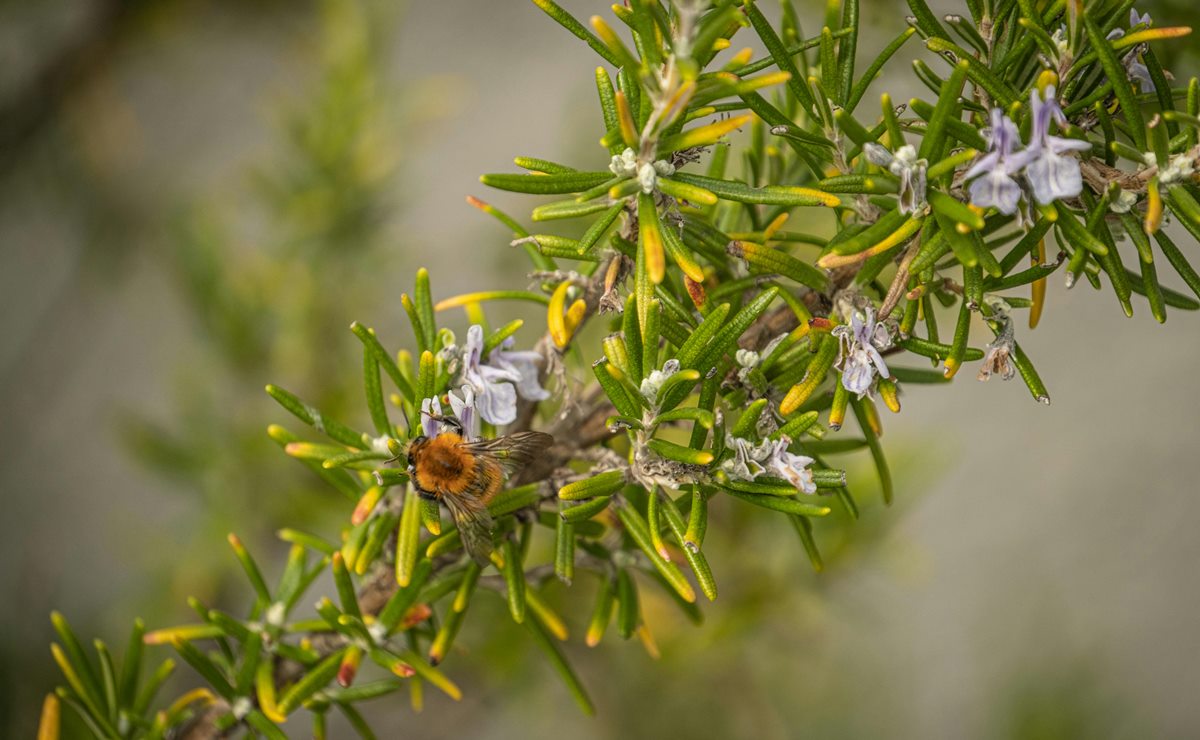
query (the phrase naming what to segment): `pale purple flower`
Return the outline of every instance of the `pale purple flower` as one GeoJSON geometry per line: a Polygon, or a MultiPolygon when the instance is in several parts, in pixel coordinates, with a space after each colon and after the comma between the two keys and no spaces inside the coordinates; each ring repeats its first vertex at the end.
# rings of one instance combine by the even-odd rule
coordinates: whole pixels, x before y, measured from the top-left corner
{"type": "Polygon", "coordinates": [[[917,150],[912,145],[904,145],[894,153],[879,144],[871,142],[864,145],[864,154],[870,163],[886,168],[900,179],[899,194],[899,211],[906,214],[912,213],[925,206],[927,185],[926,180],[927,160],[917,158],[917,150]]]}
{"type": "Polygon", "coordinates": [[[514,372],[521,378],[516,384],[518,394],[526,400],[535,401],[547,400],[550,396],[550,392],[540,386],[539,379],[540,372],[539,365],[543,357],[537,351],[514,351],[510,349],[514,343],[514,339],[510,336],[498,347],[491,352],[488,359],[491,365],[502,370],[514,372]]]}
{"type": "Polygon", "coordinates": [[[424,436],[432,438],[446,431],[461,432],[466,439],[474,439],[480,437],[479,420],[475,413],[475,397],[473,389],[463,385],[461,398],[453,393],[448,394],[453,420],[457,420],[457,424],[446,420],[439,398],[435,397],[423,399],[421,403],[421,425],[424,436]]]}
{"type": "Polygon", "coordinates": [[[1155,87],[1153,79],[1150,74],[1147,66],[1139,60],[1138,55],[1135,53],[1128,56],[1124,61],[1128,76],[1132,81],[1139,82],[1140,93],[1150,93],[1155,91],[1155,87]]]}
{"type": "Polygon", "coordinates": [[[476,439],[480,437],[480,423],[479,418],[475,411],[475,392],[470,386],[462,386],[463,397],[461,398],[453,393],[448,394],[451,407],[461,426],[466,439],[476,439]]]}
{"type": "Polygon", "coordinates": [[[1031,91],[1030,101],[1033,118],[1031,140],[1028,148],[1031,158],[1025,169],[1026,177],[1036,201],[1043,206],[1059,199],[1077,197],[1082,189],[1082,180],[1078,158],[1068,155],[1072,152],[1089,150],[1092,146],[1089,142],[1055,136],[1049,133],[1051,121],[1063,126],[1067,121],[1055,96],[1055,86],[1047,86],[1043,99],[1035,89],[1031,91]]]}
{"type": "Polygon", "coordinates": [[[483,363],[482,352],[484,343],[482,326],[473,324],[469,329],[463,355],[460,376],[464,388],[470,388],[474,396],[474,407],[484,422],[499,425],[515,422],[518,391],[528,400],[541,400],[547,397],[544,390],[538,385],[533,357],[537,353],[509,352],[493,350],[491,359],[494,364],[483,363]]]}
{"type": "MultiPolygon", "coordinates": [[[[1150,26],[1153,22],[1150,13],[1140,14],[1133,8],[1131,8],[1129,18],[1129,31],[1140,25],[1150,26]]],[[[1126,29],[1115,28],[1110,31],[1106,37],[1107,40],[1113,40],[1121,38],[1126,35],[1126,29]]]]}
{"type": "Polygon", "coordinates": [[[972,204],[982,208],[993,207],[1005,215],[1011,215],[1017,212],[1022,190],[1014,178],[1031,157],[1027,151],[1016,151],[1020,144],[1019,131],[1013,121],[998,108],[992,108],[991,113],[991,126],[985,133],[989,146],[988,153],[977,160],[965,174],[967,180],[975,179],[969,186],[970,200],[972,204]]]}
{"type": "Polygon", "coordinates": [[[442,432],[445,426],[444,422],[439,418],[442,417],[442,409],[440,401],[437,397],[423,399],[421,403],[421,425],[423,435],[430,438],[435,437],[442,432]]]}
{"type": "Polygon", "coordinates": [[[435,397],[423,399],[420,406],[421,412],[420,418],[422,430],[422,434],[427,437],[436,437],[442,427],[439,422],[432,417],[441,415],[441,408],[440,401],[435,397]]]}
{"type": "MultiPolygon", "coordinates": [[[[1127,52],[1123,62],[1129,79],[1139,83],[1141,93],[1149,93],[1154,91],[1154,83],[1147,67],[1139,58],[1138,44],[1127,52]]],[[[1149,13],[1139,15],[1135,9],[1130,9],[1130,30],[1140,26],[1150,27],[1153,22],[1149,13]]],[[[1123,29],[1116,28],[1110,31],[1106,38],[1110,40],[1122,38],[1127,32],[1123,29]]]]}
{"type": "Polygon", "coordinates": [[[1032,130],[1030,143],[1025,149],[1018,151],[1020,140],[1017,126],[997,107],[991,111],[991,126],[987,133],[989,152],[978,160],[965,174],[966,179],[973,180],[969,187],[971,203],[980,207],[994,207],[1006,216],[1017,213],[1023,190],[1016,177],[1022,170],[1034,201],[1043,205],[1065,198],[1077,197],[1083,188],[1079,160],[1071,152],[1090,150],[1089,142],[1050,135],[1051,124],[1065,125],[1067,120],[1056,98],[1055,86],[1048,86],[1043,97],[1036,89],[1031,91],[1032,130]]]}
{"type": "MultiPolygon", "coordinates": [[[[1138,82],[1142,93],[1149,93],[1154,91],[1155,87],[1147,66],[1140,60],[1138,48],[1136,46],[1124,60],[1128,75],[1131,80],[1138,82]]],[[[1143,25],[1147,27],[1151,26],[1153,22],[1149,13],[1139,15],[1135,9],[1130,9],[1130,29],[1143,25]]]]}
{"type": "Polygon", "coordinates": [[[891,375],[879,350],[889,348],[892,343],[890,333],[884,324],[876,323],[873,309],[869,306],[860,311],[853,311],[849,325],[839,325],[832,330],[832,334],[839,339],[839,357],[835,365],[841,371],[843,387],[861,398],[869,394],[876,375],[886,378],[891,375]]]}
{"type": "Polygon", "coordinates": [[[817,490],[810,467],[814,462],[813,458],[794,454],[788,450],[792,440],[784,436],[776,440],[764,440],[756,445],[743,438],[727,436],[726,443],[735,452],[734,457],[724,462],[721,467],[732,479],[750,481],[765,473],[785,480],[801,492],[812,495],[817,490]]]}

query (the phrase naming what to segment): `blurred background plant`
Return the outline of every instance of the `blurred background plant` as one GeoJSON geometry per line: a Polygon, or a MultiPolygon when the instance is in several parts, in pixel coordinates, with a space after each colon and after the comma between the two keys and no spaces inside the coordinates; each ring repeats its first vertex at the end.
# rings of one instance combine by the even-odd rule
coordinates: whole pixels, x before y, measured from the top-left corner
{"type": "MultiPolygon", "coordinates": [[[[394,226],[401,212],[393,178],[411,117],[437,111],[436,95],[420,111],[401,108],[406,97],[386,68],[402,15],[396,3],[328,0],[296,9],[277,4],[99,2],[86,21],[72,23],[68,7],[5,8],[35,36],[61,25],[71,30],[54,50],[41,48],[27,80],[13,80],[2,131],[7,179],[26,173],[53,177],[55,189],[42,195],[82,211],[80,263],[60,290],[65,297],[74,289],[124,290],[143,263],[179,297],[188,320],[177,329],[189,341],[172,345],[171,400],[152,411],[138,401],[110,409],[105,432],[119,435],[124,452],[164,480],[159,490],[189,497],[189,526],[166,533],[144,532],[149,549],[170,548],[172,558],[141,562],[141,575],[129,598],[145,600],[152,620],[175,609],[160,596],[192,594],[220,603],[235,564],[210,546],[236,526],[250,542],[263,542],[284,518],[309,523],[331,513],[329,493],[313,474],[278,462],[275,445],[262,432],[270,401],[260,392],[265,379],[283,373],[328,408],[343,411],[356,380],[342,316],[362,312],[386,292],[386,286],[370,279],[402,250],[394,226]],[[140,124],[112,77],[122,75],[122,55],[141,52],[147,41],[176,36],[183,47],[194,47],[204,31],[181,31],[191,20],[240,24],[253,44],[253,27],[283,22],[291,49],[274,50],[296,68],[254,102],[272,132],[218,181],[184,180],[167,192],[126,182],[129,166],[117,161],[122,153],[141,158],[140,124]]],[[[20,684],[12,670],[28,676],[43,648],[15,639],[5,647],[6,684],[20,684]]],[[[195,166],[199,151],[186,136],[173,144],[168,166],[195,166]]],[[[27,709],[3,699],[0,715],[7,727],[27,726],[27,709]]],[[[6,359],[14,361],[20,346],[20,332],[6,346],[6,359]]],[[[65,309],[46,305],[43,325],[65,309]]]]}
{"type": "MultiPolygon", "coordinates": [[[[62,582],[68,598],[59,593],[42,599],[65,606],[83,634],[122,634],[117,625],[132,611],[150,616],[177,611],[182,591],[203,593],[217,603],[239,599],[221,591],[232,562],[217,544],[233,521],[249,542],[264,542],[269,529],[323,516],[322,505],[335,503],[316,481],[281,458],[261,432],[264,419],[277,418],[259,392],[263,381],[282,378],[323,409],[357,419],[358,362],[346,347],[355,342],[345,328],[351,318],[369,318],[380,327],[401,325],[395,297],[399,283],[373,280],[382,260],[395,259],[408,242],[387,229],[397,215],[407,218],[388,176],[396,159],[388,151],[405,138],[390,107],[402,95],[368,94],[373,84],[388,88],[379,60],[387,60],[393,21],[376,8],[358,8],[377,20],[365,24],[343,3],[293,8],[267,2],[234,11],[217,3],[205,6],[219,34],[234,28],[251,41],[266,36],[285,48],[295,42],[272,37],[280,20],[288,34],[302,38],[308,72],[298,82],[291,71],[281,76],[288,93],[270,93],[270,100],[288,100],[291,113],[280,143],[252,147],[259,175],[251,185],[227,191],[230,175],[210,176],[224,191],[181,210],[173,206],[180,198],[139,200],[143,192],[119,187],[131,174],[120,161],[120,138],[131,134],[117,96],[105,95],[105,82],[72,86],[61,100],[74,129],[52,114],[39,120],[19,147],[7,146],[5,153],[25,169],[9,169],[5,190],[15,189],[12,173],[39,172],[57,198],[74,204],[89,243],[76,273],[81,281],[147,269],[134,244],[160,254],[152,260],[176,279],[196,323],[171,327],[192,341],[170,346],[184,358],[154,365],[166,371],[176,389],[151,404],[121,403],[121,431],[142,460],[173,479],[172,488],[198,492],[198,505],[189,508],[188,526],[161,531],[157,545],[146,545],[145,521],[137,521],[137,544],[126,552],[141,584],[117,593],[138,603],[133,610],[112,604],[110,585],[89,592],[62,582]],[[141,590],[179,562],[189,565],[160,595],[149,599],[141,590]],[[83,143],[82,163],[56,161],[77,155],[72,146],[47,155],[48,141],[83,143]],[[280,275],[278,261],[313,261],[280,275]],[[101,608],[106,618],[95,627],[88,623],[101,608]],[[145,558],[170,546],[171,557],[145,558]],[[355,48],[346,40],[371,40],[355,48]]],[[[844,566],[826,553],[832,571],[781,598],[776,585],[801,573],[788,541],[788,553],[769,553],[727,592],[729,609],[717,611],[703,631],[665,629],[660,641],[667,663],[650,673],[639,656],[608,652],[582,657],[585,674],[644,678],[596,688],[597,702],[620,707],[645,706],[648,693],[662,694],[661,675],[736,675],[746,691],[732,708],[724,692],[694,687],[665,695],[656,704],[672,708],[632,726],[621,719],[633,713],[617,710],[594,729],[598,736],[626,731],[649,734],[688,726],[699,732],[719,726],[729,735],[757,729],[769,736],[787,737],[794,725],[818,726],[835,735],[879,731],[883,720],[856,716],[846,708],[862,686],[841,672],[837,661],[805,660],[804,673],[779,655],[797,655],[814,648],[817,633],[828,639],[838,618],[851,625],[862,613],[825,596],[845,585],[844,566]],[[752,622],[758,632],[752,644],[737,639],[752,622]],[[785,693],[779,680],[801,681],[785,693]],[[802,702],[792,694],[802,688],[810,689],[802,702]]],[[[1018,670],[1012,706],[1012,736],[1033,736],[1038,729],[1072,727],[1068,722],[1102,700],[1116,702],[1104,680],[1095,686],[1072,676],[1095,677],[1111,668],[1086,662],[1054,671],[1018,670]],[[1072,700],[1046,699],[1065,694],[1072,700]]],[[[499,713],[500,727],[518,728],[530,720],[545,735],[556,725],[554,702],[532,720],[510,703],[511,675],[538,675],[519,651],[493,645],[514,640],[489,640],[490,648],[467,657],[483,676],[466,693],[482,694],[478,708],[429,732],[431,736],[493,726],[499,713]]],[[[25,735],[49,676],[35,677],[48,666],[38,598],[21,606],[25,627],[6,631],[5,684],[31,684],[30,696],[18,691],[7,696],[6,717],[25,735]]],[[[147,37],[159,44],[173,12],[185,17],[196,8],[147,10],[139,4],[114,4],[116,21],[105,20],[96,33],[111,50],[147,37]]],[[[29,363],[18,361],[32,341],[45,338],[45,312],[6,333],[5,368],[16,389],[31,372],[29,363]]],[[[794,538],[794,533],[734,519],[711,547],[722,551],[761,539],[794,538]]],[[[896,467],[900,490],[930,483],[930,473],[915,448],[909,461],[896,467]],[[917,480],[907,466],[922,469],[917,480]]],[[[23,563],[50,562],[49,573],[101,571],[75,561],[54,567],[56,557],[35,545],[21,557],[23,563]]],[[[476,622],[511,631],[502,601],[473,615],[476,622]]],[[[543,21],[529,12],[510,32],[527,34],[531,44],[546,33],[543,21]]],[[[880,717],[906,712],[901,699],[874,694],[880,717]]],[[[850,550],[889,540],[883,532],[868,534],[860,523],[850,550]]],[[[466,173],[502,167],[500,160],[464,156],[466,173]]],[[[541,702],[536,682],[516,688],[516,701],[541,702]]],[[[154,312],[155,292],[143,292],[135,312],[154,312]]],[[[146,497],[130,501],[127,510],[143,513],[156,504],[146,497]]],[[[36,265],[48,255],[31,252],[13,259],[19,265],[36,265]]],[[[204,152],[179,145],[176,157],[202,161],[204,152]]],[[[449,276],[446,293],[473,281],[469,275],[449,276]]],[[[404,259],[394,272],[411,274],[416,259],[404,259]]],[[[93,479],[87,487],[103,498],[112,494],[93,479]]],[[[7,391],[5,407],[29,404],[7,391]]],[[[1170,10],[1146,6],[1158,16],[1180,18],[1170,10]]],[[[21,485],[21,478],[10,473],[4,490],[21,485]]],[[[459,138],[450,151],[470,150],[470,143],[459,138]]],[[[14,569],[34,581],[43,570],[14,569]]],[[[492,237],[492,224],[479,224],[478,233],[492,237]]],[[[91,431],[106,435],[113,427],[106,422],[91,431]]],[[[582,16],[594,11],[584,3],[575,3],[582,16]]],[[[141,343],[128,343],[116,351],[129,353],[141,343]]],[[[11,575],[9,584],[15,591],[20,581],[11,575]]],[[[8,209],[19,208],[20,198],[13,198],[8,209]]],[[[465,241],[453,241],[456,255],[465,241]]],[[[468,633],[462,640],[480,646],[468,633]]],[[[525,142],[527,152],[541,142],[525,142]]],[[[1193,48],[1181,43],[1164,49],[1193,48]]],[[[37,314],[35,302],[23,306],[37,314]]],[[[467,190],[457,183],[456,197],[467,190]]],[[[563,142],[563,150],[580,142],[563,142]]]]}
{"type": "Polygon", "coordinates": [[[137,459],[151,470],[175,479],[199,497],[203,514],[185,541],[176,541],[184,567],[162,574],[178,584],[197,582],[205,600],[220,594],[227,558],[216,557],[210,545],[236,527],[257,543],[282,520],[296,518],[302,527],[330,513],[328,492],[318,478],[304,471],[263,463],[276,448],[263,433],[262,419],[268,412],[260,388],[265,379],[285,374],[332,415],[346,415],[357,364],[347,357],[350,336],[341,317],[372,305],[386,290],[371,278],[405,247],[393,226],[403,213],[390,186],[405,138],[400,106],[406,95],[380,69],[399,19],[394,5],[371,0],[347,2],[326,1],[317,6],[317,32],[311,43],[316,77],[284,102],[285,112],[272,118],[278,134],[264,163],[253,166],[250,175],[180,208],[168,226],[171,239],[160,253],[195,323],[196,344],[175,372],[175,405],[158,419],[132,412],[121,425],[124,440],[137,459]],[[287,491],[286,496],[263,495],[272,490],[287,491]]]}

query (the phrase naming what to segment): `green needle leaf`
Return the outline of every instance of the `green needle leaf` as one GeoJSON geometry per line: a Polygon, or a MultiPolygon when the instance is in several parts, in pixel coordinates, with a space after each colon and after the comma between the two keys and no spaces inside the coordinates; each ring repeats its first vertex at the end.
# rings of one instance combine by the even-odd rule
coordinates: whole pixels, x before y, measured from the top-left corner
{"type": "Polygon", "coordinates": [[[351,330],[375,359],[378,364],[387,374],[404,398],[410,403],[414,403],[414,392],[411,386],[404,377],[395,361],[383,347],[377,338],[373,329],[368,328],[354,321],[351,325],[351,330]]]}
{"type": "Polygon", "coordinates": [[[907,0],[909,7],[913,12],[917,27],[926,38],[938,37],[946,40],[950,38],[932,11],[924,0],[907,0]]]}
{"type": "MultiPolygon", "coordinates": [[[[681,545],[684,556],[692,570],[701,591],[710,602],[717,598],[717,589],[709,563],[699,548],[699,541],[703,538],[702,534],[693,533],[691,538],[688,533],[692,531],[690,523],[686,525],[674,502],[667,498],[662,503],[662,510],[672,534],[681,545]]],[[[699,508],[706,509],[701,493],[699,508]]],[[[693,506],[697,500],[693,495],[693,506]]]]}
{"type": "Polygon", "coordinates": [[[909,27],[886,46],[876,59],[872,62],[859,80],[855,83],[847,96],[845,111],[849,113],[853,112],[871,84],[887,62],[912,36],[916,32],[915,28],[909,27]]]}
{"type": "Polygon", "coordinates": [[[816,544],[811,521],[807,517],[796,515],[789,515],[790,520],[801,541],[806,553],[809,558],[814,570],[819,573],[824,570],[824,564],[816,544]]]}
{"type": "Polygon", "coordinates": [[[719,198],[730,201],[743,203],[786,206],[815,206],[836,207],[842,202],[834,195],[810,188],[792,186],[772,185],[756,188],[742,183],[683,172],[677,172],[671,177],[677,181],[696,186],[715,193],[719,198]]]}
{"type": "Polygon", "coordinates": [[[1145,124],[1141,113],[1141,109],[1125,68],[1113,48],[1089,13],[1080,14],[1091,48],[1096,54],[1104,73],[1105,80],[1111,85],[1119,103],[1120,110],[1128,125],[1128,132],[1139,151],[1147,151],[1147,142],[1145,124]]]}
{"type": "Polygon", "coordinates": [[[570,585],[574,579],[575,549],[575,527],[572,521],[568,520],[562,513],[568,510],[567,504],[561,504],[560,509],[560,515],[557,519],[555,538],[555,576],[566,585],[570,585]]]}
{"type": "Polygon", "coordinates": [[[558,644],[539,621],[535,619],[524,622],[538,647],[546,654],[552,665],[563,680],[572,696],[583,713],[588,716],[594,715],[595,710],[586,690],[575,671],[570,665],[558,644]]]}
{"type": "Polygon", "coordinates": [[[961,59],[954,67],[950,76],[943,85],[920,147],[919,156],[934,161],[940,159],[945,147],[945,136],[949,120],[958,118],[959,105],[958,100],[968,74],[969,64],[965,59],[961,59]]]}
{"type": "Polygon", "coordinates": [[[648,446],[655,452],[663,458],[690,465],[706,466],[713,461],[713,454],[707,451],[694,449],[661,439],[653,439],[648,442],[648,446]]]}
{"type": "Polygon", "coordinates": [[[516,174],[499,173],[482,175],[479,181],[485,185],[507,191],[531,194],[561,194],[581,192],[611,180],[613,176],[611,172],[592,171],[594,172],[572,172],[550,175],[516,174]]]}
{"type": "Polygon", "coordinates": [[[676,565],[664,559],[653,547],[646,522],[634,508],[627,503],[617,508],[617,513],[627,532],[648,557],[657,570],[680,598],[687,602],[695,602],[695,591],[676,565]]]}
{"type": "Polygon", "coordinates": [[[804,78],[796,67],[790,54],[768,21],[752,0],[745,0],[744,10],[754,29],[761,39],[778,68],[790,75],[787,84],[788,89],[804,109],[812,111],[815,103],[809,90],[804,84],[804,78]]]}
{"type": "Polygon", "coordinates": [[[356,431],[334,419],[325,417],[316,409],[302,402],[299,398],[287,391],[275,385],[266,385],[266,392],[284,408],[305,423],[336,441],[350,447],[361,449],[365,447],[363,433],[356,431]]]}
{"type": "Polygon", "coordinates": [[[513,539],[509,538],[502,543],[503,563],[502,572],[506,586],[506,596],[511,616],[516,623],[520,624],[525,621],[526,607],[526,586],[524,574],[524,568],[519,549],[513,539]]]}
{"type": "MultiPolygon", "coordinates": [[[[211,687],[218,694],[227,699],[234,699],[235,689],[215,662],[197,648],[189,641],[181,639],[175,639],[172,644],[177,652],[211,687]]],[[[331,674],[325,682],[332,678],[331,674]]]]}
{"type": "Polygon", "coordinates": [[[406,492],[397,537],[395,569],[397,582],[400,587],[407,587],[413,582],[419,548],[420,526],[419,495],[415,489],[409,488],[406,492]]]}
{"type": "Polygon", "coordinates": [[[825,291],[829,285],[829,279],[826,274],[806,262],[802,261],[783,251],[746,241],[731,241],[727,248],[730,255],[743,259],[750,266],[761,273],[778,274],[818,291],[825,291]]]}
{"type": "Polygon", "coordinates": [[[723,490],[729,495],[746,502],[768,509],[795,515],[812,516],[827,516],[831,510],[828,506],[807,503],[796,498],[746,492],[723,486],[723,490]]]}
{"type": "Polygon", "coordinates": [[[565,501],[573,501],[586,499],[598,496],[608,496],[621,489],[625,483],[625,472],[620,470],[609,471],[565,485],[559,491],[559,498],[565,501]]]}
{"type": "Polygon", "coordinates": [[[297,709],[308,699],[331,682],[337,673],[347,649],[342,649],[331,654],[325,658],[316,666],[306,673],[282,695],[278,703],[279,711],[287,716],[297,709]]]}
{"type": "Polygon", "coordinates": [[[616,591],[617,603],[617,622],[618,634],[624,639],[628,639],[634,635],[640,621],[640,613],[637,587],[627,568],[617,568],[617,587],[616,591]]]}
{"type": "Polygon", "coordinates": [[[621,60],[609,50],[607,46],[568,12],[552,0],[533,0],[534,4],[564,28],[574,35],[587,43],[594,51],[611,64],[617,67],[621,67],[621,60]]]}
{"type": "Polygon", "coordinates": [[[141,619],[135,619],[127,647],[122,661],[118,695],[119,707],[131,707],[136,699],[136,693],[141,673],[141,667],[143,655],[143,641],[145,633],[145,626],[141,619]]]}
{"type": "Polygon", "coordinates": [[[582,503],[564,508],[560,513],[560,517],[567,522],[576,523],[586,521],[592,518],[597,514],[606,509],[611,501],[612,496],[599,496],[582,503]]]}
{"type": "Polygon", "coordinates": [[[889,468],[879,438],[867,418],[863,400],[852,398],[851,405],[862,432],[867,442],[879,477],[884,503],[890,506],[894,497],[893,484],[889,468]]]}

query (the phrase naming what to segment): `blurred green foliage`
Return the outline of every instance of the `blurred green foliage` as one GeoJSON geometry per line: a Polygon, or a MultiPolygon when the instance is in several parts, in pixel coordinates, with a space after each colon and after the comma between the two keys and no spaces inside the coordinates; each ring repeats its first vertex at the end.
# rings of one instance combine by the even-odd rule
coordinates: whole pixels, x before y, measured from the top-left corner
{"type": "MultiPolygon", "coordinates": [[[[233,595],[228,583],[237,565],[210,546],[236,526],[252,544],[269,539],[280,521],[310,522],[328,514],[334,501],[317,477],[282,460],[263,429],[271,404],[261,391],[268,379],[283,375],[331,409],[345,409],[358,383],[345,318],[375,304],[387,287],[368,278],[400,257],[394,226],[402,211],[395,199],[405,113],[397,82],[387,69],[402,19],[400,5],[376,0],[326,1],[296,5],[278,2],[189,4],[114,1],[97,3],[72,33],[49,34],[61,6],[5,10],[5,14],[47,36],[31,84],[3,90],[0,151],[13,176],[29,178],[81,222],[81,279],[114,284],[127,279],[144,253],[170,279],[190,318],[187,348],[174,362],[171,407],[151,414],[131,405],[119,410],[119,434],[137,463],[167,482],[160,490],[193,496],[186,506],[197,513],[184,536],[150,540],[172,549],[172,558],[149,558],[141,565],[147,578],[128,593],[151,619],[177,614],[186,592],[219,602],[233,595]],[[188,184],[181,203],[176,194],[154,193],[147,203],[133,197],[125,166],[111,158],[140,133],[110,79],[128,51],[209,12],[254,28],[269,23],[287,28],[298,87],[287,92],[277,83],[264,108],[272,134],[247,170],[205,193],[188,184]],[[36,179],[48,173],[57,177],[49,186],[36,179]]],[[[0,646],[4,676],[30,687],[51,683],[44,645],[13,639],[0,646]]],[[[0,734],[29,732],[37,720],[19,691],[0,698],[0,734]]],[[[82,633],[97,633],[104,614],[73,614],[82,633]]],[[[74,712],[64,716],[68,735],[83,730],[74,712]]],[[[182,151],[178,163],[186,165],[192,152],[182,151]]]]}
{"type": "Polygon", "coordinates": [[[390,227],[400,212],[391,194],[400,152],[398,93],[381,64],[397,27],[396,7],[382,1],[320,2],[318,34],[312,41],[317,77],[283,106],[273,153],[242,182],[179,209],[162,253],[194,318],[196,343],[177,368],[175,409],[159,420],[129,413],[122,431],[131,450],[148,467],[183,484],[200,498],[202,515],[179,553],[185,573],[173,572],[170,579],[195,593],[196,583],[210,583],[197,594],[207,599],[220,591],[228,570],[226,558],[214,555],[211,543],[235,527],[256,543],[281,521],[314,522],[329,511],[330,496],[317,478],[293,466],[279,465],[262,425],[270,404],[260,391],[266,380],[283,376],[330,413],[343,414],[357,386],[345,318],[373,303],[384,287],[368,279],[397,254],[390,227]]]}

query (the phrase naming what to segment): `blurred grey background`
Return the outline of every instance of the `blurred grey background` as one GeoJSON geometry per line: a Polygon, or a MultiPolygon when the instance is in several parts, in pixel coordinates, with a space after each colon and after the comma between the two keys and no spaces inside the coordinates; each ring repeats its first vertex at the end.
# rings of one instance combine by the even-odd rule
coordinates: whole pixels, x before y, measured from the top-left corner
{"type": "MultiPolygon", "coordinates": [[[[84,633],[120,642],[135,614],[155,625],[188,620],[185,596],[244,606],[222,535],[236,529],[268,563],[285,554],[272,530],[299,523],[332,537],[348,506],[275,449],[262,430],[286,416],[260,392],[267,381],[295,389],[361,421],[358,355],[346,327],[355,319],[376,327],[387,346],[400,347],[408,335],[399,299],[419,265],[431,268],[436,296],[522,281],[504,230],[463,201],[476,194],[524,219],[533,200],[482,190],[478,173],[509,170],[514,154],[603,166],[589,50],[526,2],[410,2],[400,10],[370,3],[188,0],[148,2],[0,2],[0,489],[4,502],[0,539],[0,736],[29,737],[42,696],[53,684],[48,611],[58,608],[84,633]]],[[[828,571],[814,575],[792,533],[724,508],[713,561],[723,595],[696,629],[653,600],[645,607],[663,654],[659,661],[612,637],[592,652],[578,644],[589,604],[554,586],[576,629],[571,649],[598,704],[598,717],[583,719],[547,667],[488,638],[512,630],[499,603],[471,615],[456,667],[468,694],[461,706],[432,699],[419,717],[400,701],[373,705],[380,722],[410,737],[657,737],[669,732],[707,737],[1195,737],[1199,732],[1200,647],[1196,472],[1200,316],[1175,311],[1158,327],[1143,306],[1127,321],[1112,296],[1054,278],[1041,328],[1017,335],[1050,387],[1053,406],[1038,406],[1019,382],[978,384],[967,371],[948,387],[906,389],[903,414],[883,419],[899,497],[892,510],[871,504],[857,527],[817,534],[829,555],[828,571]]],[[[870,2],[860,59],[902,28],[903,2],[870,2]]],[[[883,84],[899,100],[917,92],[901,52],[883,84]]],[[[1162,26],[1188,22],[1183,6],[1144,3],[1162,26]]],[[[851,465],[863,498],[876,501],[870,468],[851,465]]],[[[563,2],[579,15],[609,14],[606,2],[563,2]]],[[[1175,64],[1178,78],[1196,72],[1194,56],[1175,64]]],[[[1183,238],[1185,254],[1200,259],[1198,245],[1183,238]]]]}

